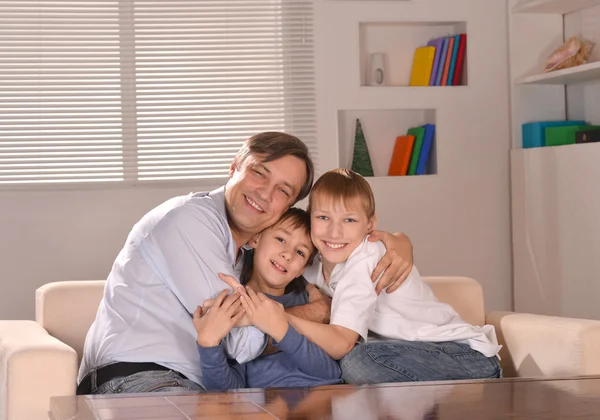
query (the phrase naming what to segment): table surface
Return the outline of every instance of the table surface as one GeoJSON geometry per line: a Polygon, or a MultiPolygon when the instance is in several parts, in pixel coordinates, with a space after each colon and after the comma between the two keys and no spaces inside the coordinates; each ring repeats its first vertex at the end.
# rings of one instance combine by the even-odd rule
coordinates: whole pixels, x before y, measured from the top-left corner
{"type": "Polygon", "coordinates": [[[527,379],[515,378],[469,381],[389,384],[365,386],[340,385],[306,389],[252,389],[223,392],[207,392],[192,394],[172,394],[167,393],[56,397],[51,399],[49,416],[54,420],[128,420],[151,419],[179,420],[214,419],[218,420],[273,419],[341,419],[364,420],[374,419],[439,420],[536,419],[600,419],[600,376],[577,378],[527,379]]]}

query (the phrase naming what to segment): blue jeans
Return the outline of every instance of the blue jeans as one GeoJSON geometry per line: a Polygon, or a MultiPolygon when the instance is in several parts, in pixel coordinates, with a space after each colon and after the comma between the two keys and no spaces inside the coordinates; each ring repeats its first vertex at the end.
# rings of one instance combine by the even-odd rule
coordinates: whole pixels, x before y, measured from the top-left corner
{"type": "Polygon", "coordinates": [[[358,384],[367,384],[397,382],[455,380],[493,378],[498,378],[502,376],[501,368],[497,357],[487,357],[471,348],[466,344],[451,342],[432,343],[397,340],[360,343],[340,361],[344,382],[358,384]]]}
{"type": "Polygon", "coordinates": [[[183,378],[173,371],[156,371],[148,371],[136,373],[132,375],[124,377],[117,377],[101,385],[91,393],[96,394],[134,393],[158,392],[175,392],[198,391],[203,389],[201,386],[190,380],[183,378]]]}

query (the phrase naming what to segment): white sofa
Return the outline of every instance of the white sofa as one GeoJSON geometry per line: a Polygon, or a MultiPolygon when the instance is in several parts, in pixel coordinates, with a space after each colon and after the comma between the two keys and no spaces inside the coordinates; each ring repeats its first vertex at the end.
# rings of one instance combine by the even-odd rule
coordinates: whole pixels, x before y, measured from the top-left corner
{"type": "MultiPolygon", "coordinates": [[[[47,418],[50,396],[75,394],[77,372],[86,333],[94,318],[103,293],[105,281],[71,281],[46,284],[36,291],[36,321],[0,321],[0,420],[35,420],[47,418]]],[[[504,346],[501,353],[504,376],[576,376],[600,374],[600,321],[573,319],[506,312],[485,313],[481,286],[475,280],[461,277],[430,277],[425,279],[439,299],[452,305],[466,321],[478,325],[486,323],[495,325],[499,341],[504,346]]]]}

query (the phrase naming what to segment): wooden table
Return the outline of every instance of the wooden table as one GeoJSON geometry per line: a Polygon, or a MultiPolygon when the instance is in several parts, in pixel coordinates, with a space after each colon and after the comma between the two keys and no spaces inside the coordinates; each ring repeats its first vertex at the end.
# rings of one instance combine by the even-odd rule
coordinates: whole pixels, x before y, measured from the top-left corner
{"type": "Polygon", "coordinates": [[[214,419],[218,420],[275,419],[336,419],[367,420],[374,419],[441,420],[532,419],[600,419],[600,376],[571,379],[511,379],[474,381],[387,384],[358,387],[347,385],[332,386],[310,389],[273,389],[265,390],[251,389],[219,393],[209,392],[194,394],[169,394],[165,393],[121,395],[54,397],[50,403],[50,418],[54,420],[127,420],[152,419],[178,420],[214,419]]]}

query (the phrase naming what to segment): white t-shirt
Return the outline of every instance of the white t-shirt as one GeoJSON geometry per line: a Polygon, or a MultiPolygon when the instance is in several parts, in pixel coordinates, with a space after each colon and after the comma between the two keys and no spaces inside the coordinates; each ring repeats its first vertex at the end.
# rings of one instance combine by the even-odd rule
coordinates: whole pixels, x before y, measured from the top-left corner
{"type": "Polygon", "coordinates": [[[389,294],[384,292],[378,296],[375,291],[375,285],[370,278],[375,266],[386,251],[382,242],[369,242],[366,237],[345,262],[336,265],[331,275],[329,285],[325,282],[322,272],[322,264],[317,257],[314,264],[306,269],[304,275],[307,280],[317,286],[326,294],[332,297],[331,325],[339,325],[354,331],[366,341],[375,334],[384,338],[413,341],[444,342],[450,341],[467,343],[473,349],[489,357],[496,356],[501,348],[497,343],[494,327],[488,324],[482,327],[473,326],[465,322],[450,305],[440,302],[429,287],[421,278],[415,265],[406,281],[394,292],[389,294]]]}

